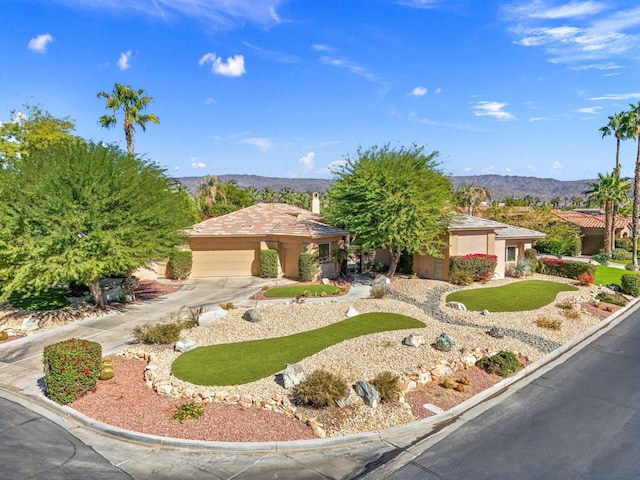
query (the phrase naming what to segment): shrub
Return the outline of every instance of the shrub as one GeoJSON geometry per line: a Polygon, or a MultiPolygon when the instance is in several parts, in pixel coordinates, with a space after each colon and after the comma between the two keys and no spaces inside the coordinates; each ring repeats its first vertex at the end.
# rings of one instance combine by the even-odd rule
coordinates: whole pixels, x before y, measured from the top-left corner
{"type": "Polygon", "coordinates": [[[108,380],[114,377],[114,372],[113,361],[112,357],[105,357],[101,363],[101,368],[99,376],[99,380],[108,380]]]}
{"type": "Polygon", "coordinates": [[[491,374],[495,374],[506,377],[512,374],[523,367],[523,365],[512,352],[501,351],[498,353],[490,357],[482,357],[476,362],[476,366],[491,374]]]}
{"type": "Polygon", "coordinates": [[[619,249],[624,250],[631,252],[632,248],[632,244],[631,239],[628,238],[624,239],[615,239],[614,245],[615,249],[619,249]]]}
{"type": "Polygon", "coordinates": [[[151,344],[170,344],[179,340],[181,331],[185,325],[181,322],[170,322],[168,323],[160,323],[153,325],[146,324],[146,325],[135,327],[132,332],[132,336],[140,343],[151,344]]]}
{"type": "Polygon", "coordinates": [[[319,408],[322,407],[327,407],[336,403],[337,401],[346,397],[349,389],[345,380],[341,377],[322,369],[312,372],[305,381],[298,385],[296,392],[297,400],[304,404],[319,408]]]}
{"type": "Polygon", "coordinates": [[[384,297],[388,292],[387,288],[383,286],[375,286],[377,287],[371,289],[370,293],[370,297],[375,299],[379,299],[384,297]]]}
{"type": "Polygon", "coordinates": [[[302,282],[311,281],[318,275],[319,269],[317,257],[316,255],[309,253],[304,253],[304,252],[299,255],[298,268],[299,266],[299,280],[302,282]]]}
{"type": "Polygon", "coordinates": [[[466,376],[462,376],[461,378],[457,380],[458,383],[467,386],[471,384],[471,383],[470,379],[466,376]]]}
{"type": "Polygon", "coordinates": [[[624,274],[621,278],[621,284],[622,292],[628,295],[636,297],[640,294],[640,275],[634,274],[624,274]]]}
{"type": "Polygon", "coordinates": [[[221,308],[227,311],[235,309],[233,308],[235,307],[233,302],[227,302],[219,305],[220,307],[221,308]]]}
{"type": "Polygon", "coordinates": [[[555,306],[563,310],[569,310],[574,308],[574,302],[570,298],[566,298],[555,306]]]}
{"type": "Polygon", "coordinates": [[[474,281],[487,281],[491,279],[495,272],[495,269],[497,265],[497,255],[477,254],[470,254],[463,256],[452,256],[450,259],[450,270],[451,274],[460,271],[472,275],[474,281]]]}
{"type": "Polygon", "coordinates": [[[389,267],[381,262],[377,262],[372,265],[371,270],[376,273],[383,273],[387,271],[389,267]]]}
{"type": "Polygon", "coordinates": [[[580,276],[578,280],[580,284],[580,285],[585,286],[592,285],[595,281],[595,277],[587,272],[583,272],[580,276]]]}
{"type": "Polygon", "coordinates": [[[400,397],[401,392],[400,377],[388,371],[385,371],[378,374],[370,383],[377,390],[381,397],[381,402],[392,402],[397,401],[400,397]]]}
{"type": "Polygon", "coordinates": [[[536,325],[540,327],[545,328],[552,330],[560,330],[562,326],[562,321],[558,319],[554,319],[546,317],[539,317],[535,322],[536,325]]]}
{"type": "Polygon", "coordinates": [[[0,341],[8,340],[9,336],[7,332],[8,331],[3,330],[1,331],[0,332],[0,341]]]}
{"type": "Polygon", "coordinates": [[[184,403],[177,408],[172,417],[172,419],[180,422],[181,424],[184,420],[193,419],[197,419],[201,417],[204,413],[204,406],[198,402],[193,401],[186,403],[184,403]]]}
{"type": "Polygon", "coordinates": [[[275,249],[264,249],[260,251],[260,274],[262,278],[276,278],[278,275],[278,251],[275,249]]]}
{"type": "Polygon", "coordinates": [[[592,259],[600,264],[605,266],[608,265],[609,261],[611,260],[611,258],[609,254],[603,252],[599,252],[599,253],[592,255],[592,259]]]}
{"type": "Polygon", "coordinates": [[[563,311],[562,313],[566,318],[575,320],[580,318],[581,316],[581,311],[577,309],[571,308],[573,309],[568,309],[563,311]]]}
{"type": "Polygon", "coordinates": [[[456,382],[452,379],[448,377],[445,377],[441,383],[440,386],[447,389],[455,389],[457,385],[457,382],[456,382]]]}
{"type": "Polygon", "coordinates": [[[192,252],[189,250],[176,250],[171,253],[169,257],[167,273],[173,279],[181,280],[186,278],[190,275],[192,266],[192,252]]]}
{"type": "Polygon", "coordinates": [[[615,248],[612,252],[612,259],[614,260],[618,260],[627,261],[632,259],[632,253],[628,251],[624,248],[615,248]]]}
{"type": "Polygon", "coordinates": [[[467,286],[473,284],[473,274],[467,273],[461,271],[457,271],[450,274],[450,283],[461,286],[467,286]]]}
{"type": "Polygon", "coordinates": [[[528,276],[535,272],[534,271],[533,265],[531,260],[521,260],[516,263],[515,270],[516,276],[519,277],[528,276]]]}
{"type": "Polygon", "coordinates": [[[625,265],[625,270],[632,271],[636,271],[636,267],[631,263],[625,265]]]}
{"type": "Polygon", "coordinates": [[[593,277],[595,274],[595,266],[584,262],[570,261],[566,261],[555,258],[544,258],[540,260],[541,273],[578,280],[583,273],[587,273],[593,277]]]}
{"type": "Polygon", "coordinates": [[[623,296],[615,294],[616,295],[610,295],[604,292],[600,292],[596,295],[596,299],[603,302],[613,304],[613,305],[624,306],[627,304],[627,300],[623,296]]]}
{"type": "Polygon", "coordinates": [[[46,396],[62,405],[73,402],[87,393],[95,389],[101,369],[102,355],[102,349],[99,343],[75,338],[46,346],[43,353],[43,359],[45,378],[46,396]]]}

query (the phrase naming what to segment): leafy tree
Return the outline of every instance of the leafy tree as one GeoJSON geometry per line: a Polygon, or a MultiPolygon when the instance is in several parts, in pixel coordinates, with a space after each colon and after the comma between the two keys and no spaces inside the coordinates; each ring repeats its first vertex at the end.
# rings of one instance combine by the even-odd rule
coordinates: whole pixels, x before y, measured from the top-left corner
{"type": "Polygon", "coordinates": [[[491,199],[491,194],[487,189],[473,184],[462,184],[454,191],[454,202],[458,205],[467,208],[467,212],[469,215],[473,215],[473,208],[479,205],[483,202],[491,199]]]}
{"type": "Polygon", "coordinates": [[[276,202],[277,198],[277,195],[275,191],[270,187],[264,187],[260,192],[260,194],[261,202],[268,203],[272,203],[276,202]]]}
{"type": "Polygon", "coordinates": [[[23,105],[23,111],[14,110],[10,111],[11,120],[7,122],[0,122],[0,166],[27,155],[30,150],[44,149],[59,141],[72,138],[72,132],[75,128],[75,124],[69,117],[57,118],[37,106],[31,105],[23,105]]]}
{"type": "Polygon", "coordinates": [[[613,249],[615,226],[615,214],[618,205],[625,203],[629,199],[630,183],[629,179],[625,178],[621,179],[618,172],[615,169],[614,172],[609,174],[598,174],[598,182],[589,182],[590,189],[585,193],[589,194],[589,199],[594,201],[600,206],[604,206],[605,216],[605,226],[604,249],[606,253],[611,254],[613,249]]]}
{"type": "Polygon", "coordinates": [[[104,305],[99,279],[106,275],[127,273],[155,259],[167,257],[181,241],[180,231],[193,223],[192,211],[185,207],[184,193],[171,187],[171,182],[157,165],[124,153],[116,147],[93,144],[78,140],[60,143],[48,149],[31,151],[28,156],[8,166],[0,183],[0,281],[2,285],[2,299],[6,299],[13,292],[42,291],[56,284],[71,281],[88,284],[98,306],[104,305]]]}
{"type": "Polygon", "coordinates": [[[154,114],[143,114],[142,112],[148,105],[154,101],[153,97],[145,96],[145,89],[134,90],[129,86],[115,83],[113,91],[109,93],[102,91],[97,93],[98,98],[102,97],[106,99],[106,108],[114,111],[113,114],[105,115],[101,116],[99,120],[100,125],[105,128],[110,128],[116,125],[116,112],[121,112],[123,115],[124,129],[128,154],[134,154],[134,140],[135,126],[138,125],[145,131],[147,122],[160,123],[159,118],[154,114]]]}
{"type": "Polygon", "coordinates": [[[199,214],[201,218],[223,215],[253,204],[251,197],[248,191],[241,189],[234,180],[229,180],[221,181],[216,175],[206,175],[196,186],[195,199],[199,214]]]}
{"type": "Polygon", "coordinates": [[[387,274],[394,275],[403,251],[439,256],[444,245],[439,236],[446,231],[450,218],[445,212],[452,194],[451,181],[438,169],[437,152],[425,153],[424,147],[416,146],[393,149],[388,144],[381,147],[375,146],[365,150],[359,147],[356,158],[346,158],[346,163],[335,171],[335,180],[328,194],[329,201],[323,212],[330,221],[349,230],[360,245],[372,247],[384,247],[388,249],[392,260],[387,274]]]}

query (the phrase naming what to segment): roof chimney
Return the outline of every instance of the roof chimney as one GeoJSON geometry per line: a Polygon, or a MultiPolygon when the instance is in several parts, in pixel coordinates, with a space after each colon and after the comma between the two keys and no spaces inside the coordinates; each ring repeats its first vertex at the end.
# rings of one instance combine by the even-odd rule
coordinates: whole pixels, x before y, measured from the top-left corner
{"type": "Polygon", "coordinates": [[[312,197],[311,205],[311,209],[312,213],[316,214],[320,214],[320,201],[318,192],[313,192],[312,197]]]}

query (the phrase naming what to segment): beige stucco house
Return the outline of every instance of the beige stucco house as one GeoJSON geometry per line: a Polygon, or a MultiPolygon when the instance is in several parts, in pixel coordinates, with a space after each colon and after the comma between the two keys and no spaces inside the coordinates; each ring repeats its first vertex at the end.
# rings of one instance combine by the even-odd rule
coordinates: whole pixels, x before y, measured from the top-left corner
{"type": "Polygon", "coordinates": [[[261,203],[218,217],[210,218],[191,227],[187,232],[188,243],[193,255],[191,278],[234,276],[260,276],[260,249],[274,249],[278,251],[279,271],[280,275],[290,278],[298,278],[298,255],[303,252],[316,253],[319,257],[322,277],[331,277],[335,274],[332,252],[343,245],[348,231],[325,224],[323,218],[317,211],[317,202],[314,202],[315,212],[281,203],[261,203]]]}
{"type": "Polygon", "coordinates": [[[413,270],[420,277],[447,281],[449,277],[449,259],[453,256],[461,256],[471,254],[489,254],[497,256],[497,265],[494,278],[503,278],[508,265],[523,259],[525,250],[531,248],[534,240],[544,237],[544,233],[528,229],[505,224],[487,219],[462,214],[456,216],[449,227],[448,232],[444,239],[448,244],[448,248],[443,251],[443,258],[437,258],[429,255],[413,254],[413,270]]]}
{"type": "MultiPolygon", "coordinates": [[[[605,216],[599,211],[586,213],[585,211],[574,210],[568,211],[554,210],[554,214],[561,220],[576,226],[580,228],[581,242],[581,250],[579,253],[583,255],[593,255],[601,251],[604,247],[605,227],[606,223],[605,216]]],[[[617,216],[614,228],[615,239],[629,240],[631,238],[632,226],[632,219],[630,218],[617,216]]]]}

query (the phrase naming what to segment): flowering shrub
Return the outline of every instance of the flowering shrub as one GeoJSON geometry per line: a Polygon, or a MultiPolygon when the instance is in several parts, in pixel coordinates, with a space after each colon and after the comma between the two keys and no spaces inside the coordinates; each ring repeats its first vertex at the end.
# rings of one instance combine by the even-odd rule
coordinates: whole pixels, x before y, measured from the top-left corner
{"type": "Polygon", "coordinates": [[[452,278],[460,272],[466,274],[472,275],[474,281],[482,281],[484,282],[490,280],[494,274],[497,263],[497,255],[479,254],[470,254],[463,256],[454,256],[450,258],[450,273],[452,278]]]}
{"type": "Polygon", "coordinates": [[[586,286],[589,285],[593,284],[595,282],[595,278],[594,275],[592,275],[585,271],[580,275],[579,280],[580,285],[586,286]]]}
{"type": "Polygon", "coordinates": [[[102,357],[102,349],[99,343],[74,338],[44,347],[43,357],[46,391],[47,396],[58,403],[64,405],[72,402],[95,389],[101,371],[102,357]]]}
{"type": "Polygon", "coordinates": [[[568,261],[556,258],[540,258],[541,273],[577,280],[581,280],[581,276],[584,272],[593,277],[595,274],[595,266],[584,262],[568,261]]]}

